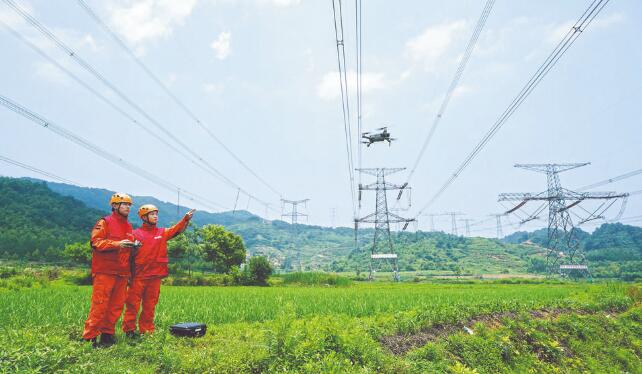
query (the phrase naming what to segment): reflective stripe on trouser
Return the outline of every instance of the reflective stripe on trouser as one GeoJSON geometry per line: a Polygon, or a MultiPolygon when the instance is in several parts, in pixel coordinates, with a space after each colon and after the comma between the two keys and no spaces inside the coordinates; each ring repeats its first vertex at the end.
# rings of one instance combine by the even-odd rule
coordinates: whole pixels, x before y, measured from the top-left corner
{"type": "Polygon", "coordinates": [[[128,291],[125,314],[124,313],[122,328],[124,332],[127,332],[136,330],[136,320],[139,309],[142,302],[142,309],[138,323],[140,333],[146,333],[153,332],[155,328],[154,323],[155,308],[158,302],[161,282],[161,278],[141,279],[135,278],[131,286],[128,291]]]}
{"type": "Polygon", "coordinates": [[[87,320],[86,319],[83,335],[83,339],[91,339],[103,333],[110,334],[114,334],[116,323],[122,312],[127,293],[127,278],[113,275],[101,274],[95,274],[93,281],[91,304],[87,320]]]}

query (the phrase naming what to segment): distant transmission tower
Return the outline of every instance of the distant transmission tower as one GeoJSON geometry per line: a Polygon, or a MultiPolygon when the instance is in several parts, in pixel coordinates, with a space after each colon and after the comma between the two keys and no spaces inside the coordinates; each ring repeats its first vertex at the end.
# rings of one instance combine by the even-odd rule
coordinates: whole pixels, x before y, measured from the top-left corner
{"type": "Polygon", "coordinates": [[[496,218],[497,236],[497,239],[501,239],[503,237],[503,233],[502,222],[501,217],[506,215],[506,213],[501,213],[497,214],[490,215],[496,218]]]}
{"type": "Polygon", "coordinates": [[[473,220],[471,219],[460,219],[461,222],[464,222],[465,226],[466,237],[470,237],[470,222],[473,220]]]}
{"type": "MultiPolygon", "coordinates": [[[[546,191],[538,193],[504,193],[499,195],[498,201],[521,201],[518,205],[505,213],[509,214],[514,212],[530,201],[544,201],[548,206],[548,226],[547,255],[546,259],[549,275],[559,274],[561,276],[591,276],[586,258],[580,249],[575,227],[572,221],[570,213],[574,214],[579,220],[578,225],[593,220],[603,218],[603,213],[615,203],[616,199],[628,196],[628,194],[618,194],[614,192],[575,192],[562,187],[559,178],[559,173],[584,166],[590,163],[574,163],[572,164],[517,164],[516,167],[546,174],[548,187],[546,191]],[[580,207],[584,213],[583,217],[570,210],[586,200],[602,200],[601,204],[595,209],[588,210],[580,207]]],[[[539,209],[521,222],[526,222],[536,218],[543,209],[539,209]]]]}
{"type": "MultiPolygon", "coordinates": [[[[293,227],[295,231],[295,235],[298,236],[298,218],[303,217],[308,218],[308,215],[300,212],[299,213],[298,206],[303,203],[306,208],[308,203],[309,199],[297,200],[291,200],[281,199],[282,205],[282,218],[286,217],[290,217],[290,222],[293,227]],[[286,204],[291,205],[291,211],[285,211],[284,209],[286,204]]],[[[302,269],[301,260],[300,256],[301,248],[296,248],[298,266],[300,272],[302,269]]]]}
{"type": "Polygon", "coordinates": [[[465,214],[461,212],[444,212],[446,213],[437,214],[433,214],[432,213],[431,218],[437,216],[450,216],[451,218],[451,234],[457,236],[458,234],[457,220],[457,216],[460,216],[465,214]]]}
{"type": "Polygon", "coordinates": [[[376,191],[376,199],[375,212],[367,215],[361,218],[355,218],[355,242],[357,241],[358,229],[359,223],[373,223],[375,227],[373,242],[370,255],[370,268],[369,279],[374,280],[374,273],[380,269],[381,262],[386,262],[390,267],[393,273],[393,278],[397,281],[399,280],[398,257],[394,250],[391,237],[390,228],[390,223],[404,222],[403,231],[407,228],[408,224],[415,220],[405,218],[390,212],[388,208],[387,191],[404,189],[408,185],[397,185],[386,182],[386,176],[399,172],[406,168],[362,168],[357,170],[362,173],[376,177],[376,182],[365,185],[359,185],[359,200],[361,200],[362,191],[367,190],[372,190],[376,191]]]}

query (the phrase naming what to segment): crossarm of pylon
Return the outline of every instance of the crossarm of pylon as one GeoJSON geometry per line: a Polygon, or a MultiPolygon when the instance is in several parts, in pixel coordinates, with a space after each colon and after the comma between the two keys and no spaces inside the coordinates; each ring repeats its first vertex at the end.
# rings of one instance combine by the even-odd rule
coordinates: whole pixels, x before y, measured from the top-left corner
{"type": "Polygon", "coordinates": [[[543,192],[541,193],[502,193],[498,195],[498,201],[518,201],[545,200],[549,200],[549,197],[543,192]]]}
{"type": "Polygon", "coordinates": [[[589,193],[582,193],[583,199],[610,199],[623,198],[628,196],[630,194],[626,193],[606,192],[591,192],[589,193]]]}
{"type": "Polygon", "coordinates": [[[585,166],[591,164],[587,162],[588,163],[576,163],[554,164],[515,164],[514,167],[537,172],[546,173],[550,171],[554,171],[559,173],[580,167],[585,166]]]}
{"type": "Polygon", "coordinates": [[[416,220],[413,218],[410,219],[402,217],[393,213],[389,213],[390,222],[393,223],[409,222],[413,222],[416,220]]]}

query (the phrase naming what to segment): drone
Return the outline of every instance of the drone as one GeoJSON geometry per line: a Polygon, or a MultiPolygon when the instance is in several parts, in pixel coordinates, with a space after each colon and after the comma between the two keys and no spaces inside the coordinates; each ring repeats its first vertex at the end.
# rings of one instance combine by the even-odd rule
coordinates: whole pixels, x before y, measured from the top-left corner
{"type": "Polygon", "coordinates": [[[362,142],[362,144],[366,144],[368,147],[374,143],[378,142],[387,141],[390,147],[392,141],[397,139],[389,137],[392,135],[388,132],[387,127],[383,127],[376,130],[380,131],[382,132],[364,132],[361,137],[367,140],[362,142]]]}

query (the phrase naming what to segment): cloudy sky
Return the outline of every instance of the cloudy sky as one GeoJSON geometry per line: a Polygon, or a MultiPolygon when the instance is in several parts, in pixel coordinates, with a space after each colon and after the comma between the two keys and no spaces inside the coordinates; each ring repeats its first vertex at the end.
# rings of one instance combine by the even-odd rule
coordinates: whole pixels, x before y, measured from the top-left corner
{"type": "MultiPolygon", "coordinates": [[[[182,147],[45,37],[1,1],[0,20],[94,90],[116,104],[118,112],[36,52],[5,27],[0,27],[1,66],[0,93],[132,164],[231,210],[236,201],[237,185],[257,197],[250,199],[241,193],[236,206],[264,216],[265,208],[257,199],[270,203],[269,219],[279,216],[279,194],[288,199],[310,199],[307,210],[312,224],[330,225],[334,209],[336,225],[351,225],[352,209],[341,107],[331,0],[86,0],[90,6],[179,100],[230,150],[278,194],[246,169],[175,103],[83,9],[77,1],[20,0],[16,2],[167,131],[195,155],[202,158],[232,182],[223,182],[176,151],[182,147]]],[[[592,165],[560,175],[564,187],[576,188],[642,168],[642,105],[642,24],[635,18],[642,13],[642,3],[634,0],[612,0],[529,98],[455,182],[425,212],[459,211],[478,221],[505,209],[496,202],[498,192],[544,191],[546,176],[513,168],[514,163],[588,162],[592,165]]],[[[484,1],[391,1],[369,0],[363,2],[363,129],[388,125],[396,141],[391,147],[379,143],[363,151],[362,167],[412,167],[482,9],[484,1]]],[[[411,182],[412,207],[401,215],[413,216],[426,204],[483,136],[588,5],[590,1],[496,1],[454,96],[411,182]]],[[[113,164],[0,106],[0,154],[86,186],[108,188],[175,201],[176,194],[113,164]]],[[[354,110],[356,69],[353,1],[343,2],[350,103],[354,110]]],[[[606,190],[633,191],[642,189],[641,175],[602,187],[606,190]]],[[[30,172],[0,161],[0,176],[38,176],[30,172]]],[[[640,215],[642,195],[631,196],[625,217],[640,215]]],[[[364,194],[361,216],[374,209],[374,195],[364,194]]],[[[492,220],[475,227],[479,235],[495,235],[492,220]]],[[[448,217],[436,218],[437,229],[450,230],[448,217]]],[[[402,184],[409,170],[388,179],[402,184]]],[[[539,228],[545,222],[535,220],[527,228],[539,228]]],[[[428,220],[421,216],[419,227],[428,229],[428,220]]]]}

